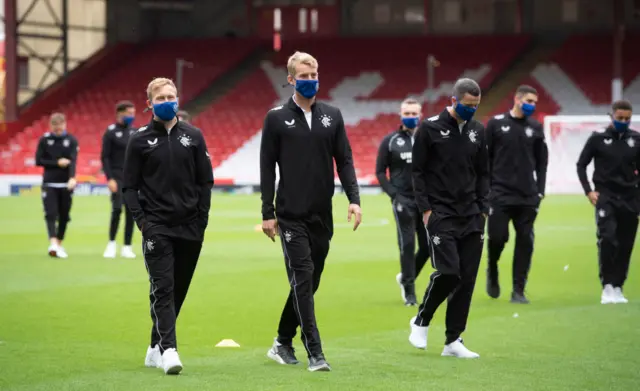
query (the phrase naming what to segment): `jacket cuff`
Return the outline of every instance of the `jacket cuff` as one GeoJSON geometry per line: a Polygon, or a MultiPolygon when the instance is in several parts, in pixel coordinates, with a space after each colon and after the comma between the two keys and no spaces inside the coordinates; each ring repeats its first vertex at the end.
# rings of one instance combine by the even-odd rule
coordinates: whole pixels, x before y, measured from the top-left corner
{"type": "Polygon", "coordinates": [[[262,212],[262,219],[263,221],[276,219],[275,218],[275,214],[273,210],[270,210],[262,212]]]}

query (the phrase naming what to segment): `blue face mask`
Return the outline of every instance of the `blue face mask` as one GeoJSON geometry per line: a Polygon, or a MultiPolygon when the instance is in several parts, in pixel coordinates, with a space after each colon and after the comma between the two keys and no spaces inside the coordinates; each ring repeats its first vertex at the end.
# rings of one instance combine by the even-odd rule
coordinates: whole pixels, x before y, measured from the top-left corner
{"type": "Polygon", "coordinates": [[[153,112],[156,117],[163,121],[170,121],[175,118],[178,111],[178,101],[167,101],[161,103],[153,104],[153,112]]]}
{"type": "Polygon", "coordinates": [[[469,121],[474,115],[476,111],[476,107],[470,107],[463,105],[459,102],[457,102],[455,106],[454,110],[458,117],[464,121],[469,121]]]}
{"type": "Polygon", "coordinates": [[[532,115],[535,111],[536,106],[532,104],[527,103],[523,103],[521,107],[521,109],[524,115],[527,116],[527,117],[532,115]]]}
{"type": "Polygon", "coordinates": [[[616,131],[621,132],[626,132],[629,128],[630,123],[628,122],[626,122],[618,121],[614,119],[613,118],[612,123],[616,131]]]}
{"type": "Polygon", "coordinates": [[[134,122],[135,116],[126,116],[122,117],[123,124],[128,127],[134,122]]]}
{"type": "Polygon", "coordinates": [[[318,80],[296,79],[296,83],[295,87],[296,91],[304,97],[308,99],[313,98],[317,93],[319,88],[319,84],[318,80]]]}
{"type": "Polygon", "coordinates": [[[402,119],[402,123],[406,128],[410,129],[414,129],[418,126],[419,122],[419,117],[403,117],[402,119]]]}

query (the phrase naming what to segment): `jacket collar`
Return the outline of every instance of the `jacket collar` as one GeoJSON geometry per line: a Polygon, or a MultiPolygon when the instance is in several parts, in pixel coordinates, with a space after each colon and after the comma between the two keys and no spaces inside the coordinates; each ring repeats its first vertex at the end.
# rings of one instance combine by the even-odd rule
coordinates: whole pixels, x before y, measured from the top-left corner
{"type": "MultiPolygon", "coordinates": [[[[303,113],[303,111],[294,100],[294,96],[292,95],[288,100],[287,104],[286,106],[290,109],[299,112],[303,113]]],[[[312,104],[311,107],[311,112],[314,112],[317,102],[317,97],[312,104]]]]}
{"type": "MultiPolygon", "coordinates": [[[[167,130],[164,123],[156,120],[152,118],[151,122],[148,126],[149,129],[166,134],[171,133],[167,131],[167,130]]],[[[178,120],[174,126],[169,130],[172,131],[177,128],[180,122],[180,120],[178,120]]]]}
{"type": "Polygon", "coordinates": [[[458,123],[457,119],[449,113],[448,108],[445,107],[445,108],[441,113],[439,117],[449,125],[456,128],[456,129],[460,127],[460,125],[465,125],[470,121],[461,122],[463,123],[458,123]]]}
{"type": "Polygon", "coordinates": [[[402,135],[406,135],[410,137],[412,137],[412,133],[408,130],[404,129],[402,125],[400,125],[396,131],[398,133],[402,135]]]}
{"type": "Polygon", "coordinates": [[[615,138],[621,139],[625,138],[630,134],[629,130],[628,130],[624,132],[620,132],[616,131],[614,127],[610,124],[605,130],[604,134],[610,137],[615,138]]]}

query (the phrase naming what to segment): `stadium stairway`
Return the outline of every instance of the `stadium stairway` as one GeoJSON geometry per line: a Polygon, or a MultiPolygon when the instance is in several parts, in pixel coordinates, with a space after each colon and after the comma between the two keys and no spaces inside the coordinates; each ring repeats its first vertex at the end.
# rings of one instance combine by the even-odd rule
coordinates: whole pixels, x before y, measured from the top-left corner
{"type": "Polygon", "coordinates": [[[553,41],[532,41],[528,49],[522,52],[500,77],[496,80],[483,97],[482,103],[478,109],[478,118],[485,118],[492,114],[494,114],[496,110],[506,98],[511,96],[524,79],[533,71],[538,64],[545,62],[551,57],[564,42],[561,38],[553,41]]]}
{"type": "Polygon", "coordinates": [[[223,75],[212,82],[200,93],[186,104],[183,109],[189,112],[194,117],[199,114],[210,106],[216,101],[231,91],[239,82],[258,69],[262,60],[266,58],[269,48],[260,46],[238,64],[228,71],[223,75]]]}

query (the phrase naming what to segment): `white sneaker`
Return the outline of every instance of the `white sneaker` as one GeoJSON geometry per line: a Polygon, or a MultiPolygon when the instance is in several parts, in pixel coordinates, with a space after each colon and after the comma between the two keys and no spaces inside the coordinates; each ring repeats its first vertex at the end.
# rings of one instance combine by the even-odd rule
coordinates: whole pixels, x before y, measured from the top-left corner
{"type": "Polygon", "coordinates": [[[398,273],[396,276],[396,280],[400,288],[401,294],[401,296],[404,304],[406,301],[406,295],[404,287],[402,283],[402,273],[398,273]]]}
{"type": "Polygon", "coordinates": [[[162,366],[164,370],[165,374],[176,375],[180,373],[183,367],[177,352],[175,348],[166,349],[162,355],[162,366]]]}
{"type": "Polygon", "coordinates": [[[628,303],[628,299],[624,296],[622,291],[620,287],[615,287],[613,290],[613,295],[614,303],[619,303],[624,304],[628,303]]]}
{"type": "Polygon", "coordinates": [[[612,285],[610,284],[606,284],[603,289],[601,296],[601,304],[611,304],[616,303],[615,293],[612,285]]]}
{"type": "Polygon", "coordinates": [[[442,356],[448,356],[462,358],[467,358],[471,359],[480,357],[480,355],[467,349],[462,342],[461,337],[459,339],[445,346],[441,355],[442,356]]]}
{"type": "Polygon", "coordinates": [[[163,368],[162,363],[162,356],[160,353],[159,347],[160,346],[156,345],[152,348],[151,346],[148,347],[145,359],[145,366],[152,368],[163,368]]]}
{"type": "Polygon", "coordinates": [[[68,258],[68,255],[65,250],[62,246],[58,246],[56,256],[59,258],[68,258]]]}
{"type": "Polygon", "coordinates": [[[116,242],[114,241],[109,241],[103,254],[104,259],[105,258],[115,258],[116,256],[116,242]]]}
{"type": "Polygon", "coordinates": [[[57,244],[51,243],[48,248],[48,253],[50,257],[57,257],[58,248],[57,244]]]}
{"type": "Polygon", "coordinates": [[[136,257],[136,255],[133,251],[130,245],[126,245],[121,248],[121,254],[120,254],[122,257],[132,259],[136,257]]]}
{"type": "Polygon", "coordinates": [[[419,326],[415,325],[416,317],[412,317],[410,323],[411,332],[409,338],[409,342],[415,347],[419,349],[427,349],[428,326],[419,326]]]}

